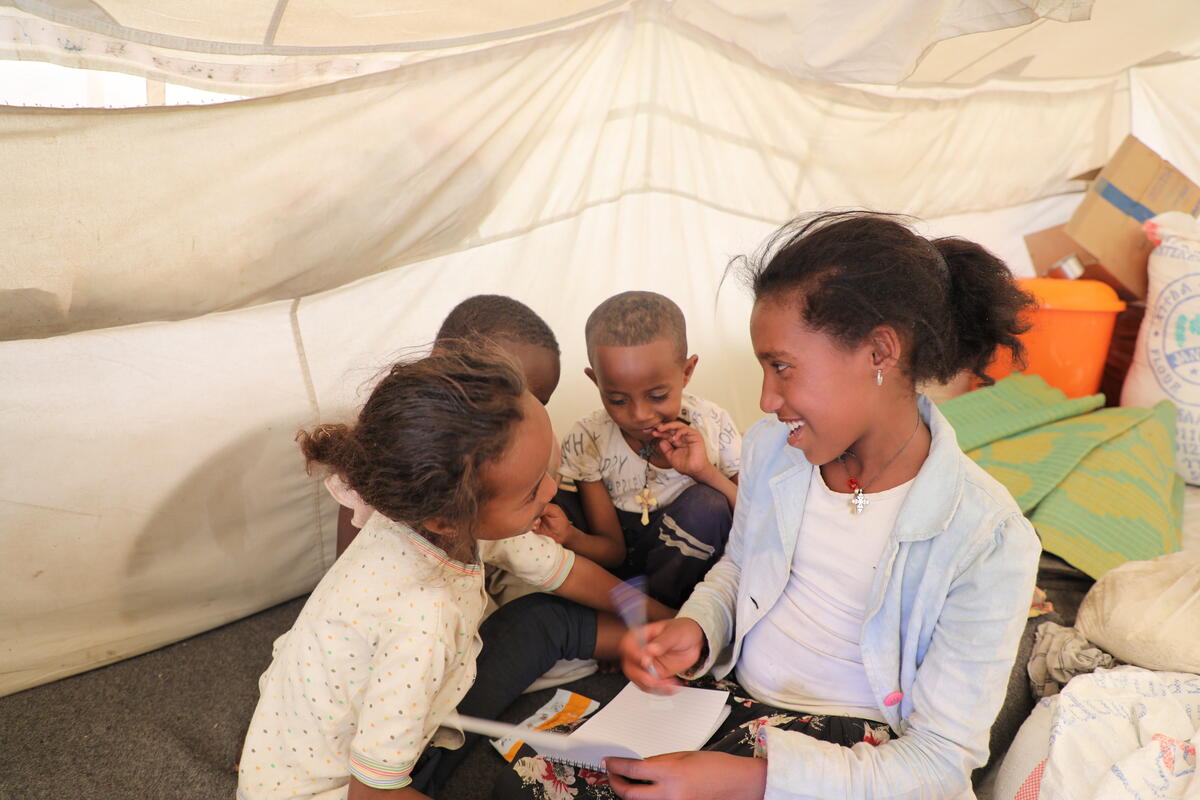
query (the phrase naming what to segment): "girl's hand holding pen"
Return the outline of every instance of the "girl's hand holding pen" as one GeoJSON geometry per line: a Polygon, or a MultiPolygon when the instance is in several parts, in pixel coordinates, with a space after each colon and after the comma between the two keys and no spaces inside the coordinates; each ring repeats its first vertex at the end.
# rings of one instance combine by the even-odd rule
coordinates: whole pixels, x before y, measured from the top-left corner
{"type": "Polygon", "coordinates": [[[698,623],[688,618],[676,618],[645,625],[627,632],[621,642],[622,667],[626,676],[643,690],[656,693],[671,694],[680,683],[675,675],[692,667],[699,661],[705,640],[704,634],[698,623]]]}

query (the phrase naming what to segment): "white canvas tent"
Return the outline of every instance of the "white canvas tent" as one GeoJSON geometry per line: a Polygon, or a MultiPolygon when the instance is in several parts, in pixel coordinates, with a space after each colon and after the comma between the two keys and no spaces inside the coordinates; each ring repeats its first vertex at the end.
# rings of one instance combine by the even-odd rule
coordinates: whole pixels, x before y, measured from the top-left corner
{"type": "Polygon", "coordinates": [[[1194,179],[1200,173],[1200,9],[1193,0],[1062,2],[1009,0],[741,2],[709,0],[431,5],[286,1],[140,4],[109,0],[0,0],[0,56],[126,73],[254,97],[212,106],[86,109],[0,108],[0,442],[1,695],[108,663],[230,621],[309,590],[333,560],[334,504],[303,470],[292,436],[298,427],[347,416],[376,372],[400,349],[428,342],[447,309],[471,293],[498,292],[522,299],[547,319],[563,343],[564,380],[549,409],[559,429],[597,403],[583,379],[582,321],[599,299],[630,287],[662,291],[683,306],[700,364],[694,388],[730,409],[743,427],[757,419],[758,370],[748,352],[747,298],[732,281],[718,293],[728,257],[750,250],[776,225],[803,210],[862,205],[925,218],[928,233],[974,236],[1028,275],[1021,234],[1066,221],[1081,196],[1073,176],[1102,164],[1130,129],[1194,179]]]}

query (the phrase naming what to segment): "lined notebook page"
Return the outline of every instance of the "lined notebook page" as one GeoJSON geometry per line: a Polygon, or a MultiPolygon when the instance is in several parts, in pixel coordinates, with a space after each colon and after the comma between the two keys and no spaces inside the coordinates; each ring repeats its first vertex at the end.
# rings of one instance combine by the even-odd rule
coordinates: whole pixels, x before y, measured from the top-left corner
{"type": "Polygon", "coordinates": [[[641,755],[628,747],[610,742],[598,741],[576,735],[568,735],[517,726],[495,721],[459,715],[451,712],[444,720],[445,725],[490,736],[506,737],[522,740],[535,749],[543,758],[590,768],[602,772],[601,762],[608,757],[639,759],[641,755]]]}
{"type": "Polygon", "coordinates": [[[729,712],[726,703],[729,691],[682,687],[668,697],[646,693],[630,681],[611,702],[598,711],[572,734],[592,740],[610,741],[624,745],[639,753],[643,758],[671,752],[699,750],[706,743],[729,712]]]}

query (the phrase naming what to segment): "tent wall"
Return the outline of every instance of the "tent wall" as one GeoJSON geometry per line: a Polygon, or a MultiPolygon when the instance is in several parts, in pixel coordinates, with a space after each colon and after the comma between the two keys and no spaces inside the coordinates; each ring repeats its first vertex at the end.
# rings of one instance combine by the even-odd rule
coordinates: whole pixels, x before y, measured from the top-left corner
{"type": "Polygon", "coordinates": [[[0,339],[36,336],[152,320],[177,319],[318,292],[371,273],[526,232],[636,191],[674,194],[772,224],[802,209],[847,205],[899,210],[927,218],[1016,205],[1067,190],[1069,177],[1101,164],[1127,131],[1126,76],[1039,83],[994,82],[972,89],[866,91],[795,78],[769,70],[735,47],[663,17],[656,6],[639,6],[568,31],[275,97],[205,107],[101,110],[7,109],[0,111],[0,167],[10,179],[0,185],[0,236],[18,245],[0,253],[0,339]]]}
{"type": "MultiPolygon", "coordinates": [[[[1019,234],[1066,220],[1078,199],[1069,176],[1102,163],[1127,130],[1128,74],[1076,81],[990,82],[969,89],[863,90],[807,81],[769,70],[737,48],[639,5],[563,31],[276,97],[195,109],[78,110],[0,109],[1,208],[0,303],[0,427],[6,456],[0,463],[0,573],[7,590],[0,616],[0,695],[119,659],[229,621],[310,589],[332,560],[335,506],[303,468],[293,437],[297,427],[346,418],[389,358],[428,342],[447,309],[467,295],[498,291],[524,300],[548,320],[563,342],[564,380],[549,409],[559,431],[598,402],[583,376],[582,321],[599,299],[628,288],[656,289],[680,301],[688,318],[691,349],[702,357],[693,388],[730,409],[742,427],[755,421],[759,376],[745,332],[749,300],[733,278],[721,283],[729,257],[752,250],[778,223],[803,210],[860,204],[921,215],[928,233],[977,237],[1027,275],[1019,234]]],[[[1133,126],[1196,152],[1194,112],[1150,100],[1171,95],[1198,67],[1184,64],[1137,71],[1133,126]]]]}
{"type": "MultiPolygon", "coordinates": [[[[428,342],[448,308],[470,294],[493,291],[518,297],[540,312],[558,333],[563,347],[564,378],[549,410],[558,431],[598,404],[594,389],[584,378],[583,319],[599,299],[630,287],[662,291],[680,302],[688,318],[690,348],[702,357],[693,389],[727,407],[743,427],[757,418],[758,373],[746,333],[750,299],[732,275],[718,292],[728,256],[752,249],[773,226],[674,195],[636,193],[518,236],[382,273],[309,297],[173,322],[150,323],[0,344],[0,374],[5,376],[0,416],[7,458],[0,462],[0,574],[9,588],[0,618],[0,693],[7,693],[123,658],[229,621],[309,590],[332,561],[336,508],[317,480],[306,476],[294,437],[297,428],[321,421],[347,420],[388,361],[428,342]]],[[[1004,239],[1032,220],[1066,217],[1072,198],[1057,198],[1013,211],[932,222],[929,228],[1004,239]]]]}

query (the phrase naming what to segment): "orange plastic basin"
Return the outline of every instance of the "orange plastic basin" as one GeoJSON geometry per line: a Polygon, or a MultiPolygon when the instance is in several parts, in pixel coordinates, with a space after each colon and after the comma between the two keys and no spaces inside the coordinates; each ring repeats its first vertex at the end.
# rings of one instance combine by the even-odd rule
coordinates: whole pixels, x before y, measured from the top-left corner
{"type": "MultiPolygon", "coordinates": [[[[1026,348],[1027,367],[1021,372],[1040,376],[1072,398],[1095,394],[1099,388],[1117,314],[1127,306],[1109,285],[1093,280],[1069,280],[1049,278],[1031,278],[1017,280],[1021,288],[1037,298],[1038,306],[1028,317],[1033,327],[1020,337],[1026,348]]],[[[1011,355],[1003,348],[987,372],[995,380],[1012,373],[1011,355]]]]}

